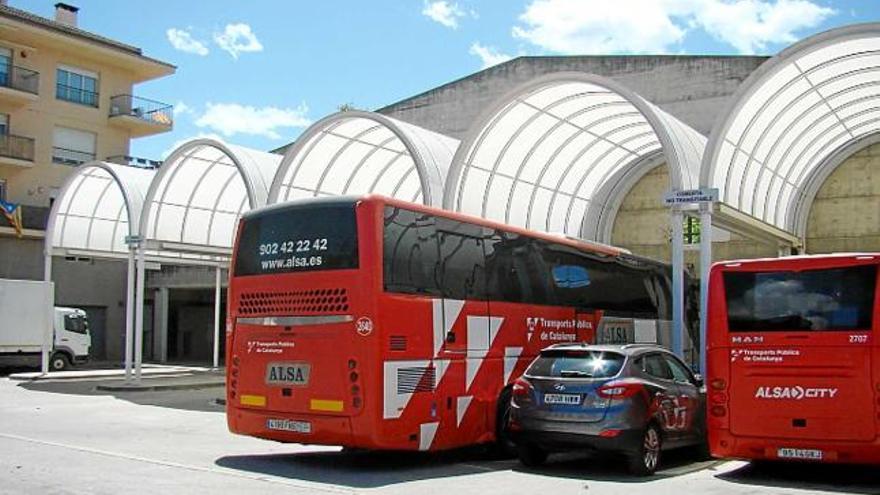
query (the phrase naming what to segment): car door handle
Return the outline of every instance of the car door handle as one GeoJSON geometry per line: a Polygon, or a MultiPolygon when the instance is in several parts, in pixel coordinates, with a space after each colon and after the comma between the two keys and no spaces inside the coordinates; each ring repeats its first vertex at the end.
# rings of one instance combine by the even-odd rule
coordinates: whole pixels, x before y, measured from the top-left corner
{"type": "Polygon", "coordinates": [[[70,340],[67,338],[63,338],[59,340],[61,340],[61,342],[67,342],[70,340]]]}

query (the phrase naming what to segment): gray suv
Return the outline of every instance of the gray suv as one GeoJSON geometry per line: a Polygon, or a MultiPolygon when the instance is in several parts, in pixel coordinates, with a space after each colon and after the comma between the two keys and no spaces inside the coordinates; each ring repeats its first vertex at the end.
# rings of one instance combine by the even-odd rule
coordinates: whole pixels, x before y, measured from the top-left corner
{"type": "Polygon", "coordinates": [[[508,427],[512,438],[517,445],[520,461],[527,466],[538,465],[546,460],[548,453],[563,450],[588,449],[624,455],[629,472],[638,475],[650,475],[659,467],[662,450],[694,445],[702,452],[706,451],[705,394],[701,378],[693,373],[680,359],[664,348],[653,345],[606,345],[560,344],[545,348],[513,386],[508,427]]]}

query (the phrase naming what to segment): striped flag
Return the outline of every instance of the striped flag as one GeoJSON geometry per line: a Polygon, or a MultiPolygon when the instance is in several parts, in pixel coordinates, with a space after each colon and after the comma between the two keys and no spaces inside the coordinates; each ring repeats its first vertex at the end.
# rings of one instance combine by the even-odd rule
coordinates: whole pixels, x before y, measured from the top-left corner
{"type": "Polygon", "coordinates": [[[8,221],[15,230],[18,237],[21,238],[23,234],[22,212],[21,205],[1,200],[0,201],[0,209],[8,221]]]}

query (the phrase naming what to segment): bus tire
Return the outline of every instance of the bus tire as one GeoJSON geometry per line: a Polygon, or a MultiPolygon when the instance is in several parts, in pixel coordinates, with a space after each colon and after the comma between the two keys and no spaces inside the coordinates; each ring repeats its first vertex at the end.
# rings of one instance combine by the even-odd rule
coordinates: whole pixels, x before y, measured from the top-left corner
{"type": "Polygon", "coordinates": [[[61,352],[55,352],[50,359],[50,371],[62,371],[66,370],[70,368],[70,359],[65,353],[61,352]]]}
{"type": "Polygon", "coordinates": [[[649,476],[655,473],[660,463],[662,448],[662,436],[659,430],[655,424],[650,423],[645,429],[636,447],[627,457],[627,469],[630,474],[637,476],[649,476]]]}
{"type": "Polygon", "coordinates": [[[496,415],[495,435],[496,439],[492,449],[494,454],[503,457],[509,458],[517,455],[517,446],[513,441],[509,429],[510,405],[512,392],[510,387],[502,390],[497,402],[496,415]]]}

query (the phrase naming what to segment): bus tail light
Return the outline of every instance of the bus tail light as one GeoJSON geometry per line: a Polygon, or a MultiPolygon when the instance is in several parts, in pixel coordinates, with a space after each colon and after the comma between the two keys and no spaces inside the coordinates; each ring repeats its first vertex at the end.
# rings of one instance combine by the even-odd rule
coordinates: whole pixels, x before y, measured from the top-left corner
{"type": "Polygon", "coordinates": [[[713,403],[722,404],[726,403],[728,401],[728,397],[726,393],[722,392],[716,392],[711,394],[711,400],[713,403]]]}
{"type": "Polygon", "coordinates": [[[600,397],[608,399],[618,399],[629,398],[645,391],[641,383],[633,383],[613,382],[598,388],[596,392],[600,397]]]}
{"type": "Polygon", "coordinates": [[[727,410],[725,406],[721,405],[716,405],[712,406],[710,411],[712,416],[717,417],[723,417],[727,415],[727,410]]]}
{"type": "Polygon", "coordinates": [[[230,399],[235,399],[237,392],[237,386],[238,382],[237,379],[239,375],[240,371],[238,367],[240,363],[240,360],[238,356],[233,356],[230,368],[230,374],[232,378],[229,381],[229,395],[230,399]]]}
{"type": "Polygon", "coordinates": [[[347,361],[347,368],[349,371],[349,379],[352,384],[350,388],[351,400],[351,404],[354,409],[358,409],[362,407],[363,401],[361,394],[362,389],[359,382],[360,375],[357,368],[358,364],[357,360],[352,358],[347,361]]]}
{"type": "Polygon", "coordinates": [[[727,384],[725,380],[720,378],[716,378],[711,380],[710,385],[713,390],[726,390],[727,386],[727,384]]]}
{"type": "Polygon", "coordinates": [[[526,380],[522,378],[518,378],[514,383],[512,389],[512,397],[515,402],[524,403],[531,401],[531,395],[533,388],[531,384],[526,380]]]}

